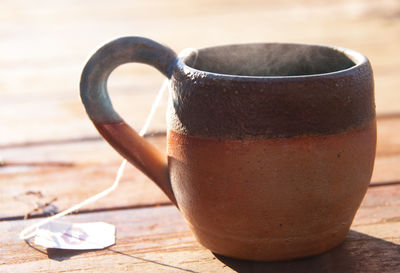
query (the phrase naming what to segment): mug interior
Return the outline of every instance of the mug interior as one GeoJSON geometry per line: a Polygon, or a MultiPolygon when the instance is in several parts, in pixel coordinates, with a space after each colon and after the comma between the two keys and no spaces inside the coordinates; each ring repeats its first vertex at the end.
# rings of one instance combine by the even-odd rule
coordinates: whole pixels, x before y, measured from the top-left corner
{"type": "Polygon", "coordinates": [[[198,70],[220,74],[244,76],[294,76],[323,74],[347,69],[356,65],[357,61],[355,57],[341,48],[330,47],[314,45],[296,44],[285,44],[271,43],[269,44],[243,44],[213,47],[198,50],[187,55],[183,60],[184,64],[198,70]]]}

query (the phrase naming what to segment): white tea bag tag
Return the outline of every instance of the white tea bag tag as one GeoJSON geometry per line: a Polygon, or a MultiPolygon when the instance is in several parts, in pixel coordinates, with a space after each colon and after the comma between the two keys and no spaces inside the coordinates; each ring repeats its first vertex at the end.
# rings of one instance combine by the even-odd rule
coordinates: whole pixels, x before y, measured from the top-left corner
{"type": "Polygon", "coordinates": [[[42,246],[46,248],[70,249],[79,250],[102,249],[115,244],[115,226],[113,225],[102,222],[82,223],[49,222],[36,230],[34,243],[42,246]]]}

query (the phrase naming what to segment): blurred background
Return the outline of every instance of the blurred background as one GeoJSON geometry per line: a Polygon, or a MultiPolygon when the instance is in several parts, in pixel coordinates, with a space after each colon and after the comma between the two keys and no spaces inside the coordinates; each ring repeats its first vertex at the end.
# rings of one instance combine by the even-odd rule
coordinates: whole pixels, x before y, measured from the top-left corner
{"type": "MultiPolygon", "coordinates": [[[[189,47],[196,48],[233,43],[270,42],[297,42],[336,45],[361,52],[370,58],[375,74],[377,113],[381,120],[378,125],[378,154],[381,158],[376,161],[373,182],[399,181],[400,139],[393,136],[400,128],[400,0],[331,0],[327,1],[307,0],[292,1],[286,0],[200,0],[196,1],[182,0],[115,0],[111,1],[91,0],[0,0],[0,219],[18,219],[35,215],[48,215],[67,208],[110,186],[122,158],[100,137],[84,111],[79,95],[80,73],[87,59],[94,50],[109,40],[126,35],[147,37],[169,46],[177,52],[189,47]]],[[[109,80],[109,91],[115,107],[124,119],[137,129],[141,128],[164,78],[159,72],[152,68],[141,64],[127,64],[115,69],[109,80]]],[[[130,165],[125,173],[118,190],[84,210],[125,208],[169,202],[163,193],[142,174],[130,165]]],[[[150,127],[150,132],[165,132],[166,95],[150,127]]],[[[165,136],[150,139],[161,149],[165,150],[165,136]]]]}
{"type": "MultiPolygon", "coordinates": [[[[189,1],[181,0],[115,0],[111,1],[87,0],[39,0],[35,1],[1,0],[0,24],[0,147],[27,142],[94,137],[97,133],[89,121],[80,102],[78,85],[81,71],[90,53],[105,42],[117,37],[129,35],[147,37],[169,46],[177,52],[187,47],[199,48],[218,44],[258,42],[300,42],[336,45],[359,51],[369,57],[375,71],[377,112],[382,115],[400,112],[399,72],[400,66],[400,0],[342,0],[328,1],[306,0],[295,1],[255,0],[242,1],[214,0],[189,1]]],[[[109,88],[114,105],[121,115],[136,128],[140,128],[164,77],[154,69],[144,65],[128,64],[118,68],[110,77],[109,88]]],[[[150,130],[165,130],[164,112],[165,100],[150,130]]]]}

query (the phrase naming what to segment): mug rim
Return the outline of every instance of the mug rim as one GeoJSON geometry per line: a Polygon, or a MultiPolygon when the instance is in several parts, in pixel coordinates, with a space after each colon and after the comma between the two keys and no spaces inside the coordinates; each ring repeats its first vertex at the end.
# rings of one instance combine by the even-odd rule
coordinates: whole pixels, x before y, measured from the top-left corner
{"type": "Polygon", "coordinates": [[[250,80],[271,80],[275,79],[279,80],[284,79],[302,79],[334,77],[343,75],[362,66],[369,62],[368,58],[364,55],[354,50],[338,46],[320,44],[302,43],[288,43],[273,42],[269,43],[239,43],[222,45],[200,48],[201,49],[187,48],[181,51],[177,58],[176,66],[180,67],[185,74],[202,74],[209,78],[221,79],[250,80]],[[260,46],[262,45],[278,45],[297,46],[318,47],[325,48],[336,51],[342,54],[355,64],[347,68],[334,71],[314,74],[278,76],[270,76],[272,75],[261,76],[241,75],[220,73],[197,69],[189,65],[184,61],[192,54],[198,54],[196,52],[233,46],[260,46]]]}

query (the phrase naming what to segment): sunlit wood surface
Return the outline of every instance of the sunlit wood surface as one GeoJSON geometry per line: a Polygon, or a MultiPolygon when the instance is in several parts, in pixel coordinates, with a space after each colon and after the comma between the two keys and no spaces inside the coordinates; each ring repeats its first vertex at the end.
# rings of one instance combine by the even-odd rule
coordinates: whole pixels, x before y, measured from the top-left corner
{"type": "MultiPolygon", "coordinates": [[[[399,0],[273,1],[246,1],[210,0],[196,1],[174,0],[55,1],[21,1],[1,0],[0,16],[0,272],[121,272],[361,272],[400,272],[400,58],[400,4],[399,0]],[[121,160],[118,154],[101,139],[87,117],[80,100],[78,86],[81,70],[90,53],[106,41],[125,35],[144,36],[167,45],[178,52],[187,47],[199,48],[217,44],[259,42],[298,42],[336,45],[353,49],[367,55],[374,69],[376,105],[378,120],[378,143],[376,163],[371,185],[345,242],[331,252],[309,259],[280,263],[252,263],[225,258],[211,253],[197,243],[177,210],[154,184],[132,166],[128,167],[118,189],[96,203],[84,208],[76,215],[65,217],[71,221],[104,221],[117,225],[117,244],[108,249],[100,251],[61,251],[41,249],[36,250],[18,239],[18,234],[24,227],[40,218],[65,209],[111,185],[121,160]]],[[[144,65],[128,64],[119,68],[110,76],[109,89],[115,107],[135,129],[141,127],[163,79],[157,71],[144,65]]],[[[165,151],[165,97],[150,128],[156,135],[147,138],[165,151]]]]}

